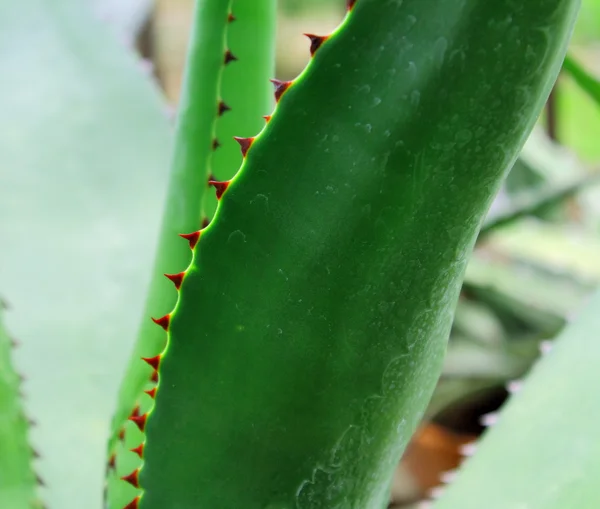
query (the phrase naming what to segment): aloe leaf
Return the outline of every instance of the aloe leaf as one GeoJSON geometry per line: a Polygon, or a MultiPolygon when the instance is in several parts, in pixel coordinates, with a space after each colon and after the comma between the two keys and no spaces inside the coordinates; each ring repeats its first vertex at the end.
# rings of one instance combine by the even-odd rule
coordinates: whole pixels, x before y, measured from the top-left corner
{"type": "Polygon", "coordinates": [[[447,487],[440,500],[433,504],[433,509],[472,509],[484,507],[491,509],[560,509],[570,507],[581,509],[595,509],[600,499],[600,489],[597,480],[600,476],[600,409],[596,389],[600,384],[598,366],[600,362],[600,291],[593,298],[574,323],[570,324],[555,341],[551,351],[542,357],[525,380],[521,391],[512,397],[501,411],[494,426],[487,431],[477,447],[475,455],[462,467],[453,483],[447,487]]]}
{"type": "Polygon", "coordinates": [[[215,220],[193,240],[193,262],[185,272],[176,309],[157,321],[168,331],[168,346],[159,359],[159,384],[153,411],[135,420],[146,432],[143,468],[129,477],[144,493],[129,506],[149,509],[204,506],[214,508],[382,508],[387,501],[390,478],[403,449],[422,416],[439,375],[464,268],[487,208],[532,128],[557,76],[579,3],[561,0],[525,3],[472,1],[444,2],[358,0],[339,29],[326,40],[317,40],[314,60],[297,80],[277,86],[278,105],[267,127],[254,139],[246,139],[244,164],[231,182],[215,183],[221,198],[215,220]]]}
{"type": "Polygon", "coordinates": [[[182,266],[189,262],[189,251],[178,240],[177,234],[196,230],[201,226],[204,195],[208,187],[209,165],[213,151],[214,130],[219,108],[219,83],[224,64],[226,49],[226,30],[230,8],[230,0],[197,3],[196,16],[200,21],[190,43],[198,59],[189,63],[177,123],[177,132],[166,204],[151,283],[137,342],[120,393],[116,415],[113,420],[112,440],[113,444],[121,428],[140,396],[152,373],[151,367],[139,362],[140,358],[153,356],[165,346],[164,336],[158,332],[150,320],[149,316],[159,316],[171,309],[176,300],[176,293],[164,274],[178,274],[182,266]],[[186,132],[186,138],[182,137],[181,132],[186,132]]]}
{"type": "Polygon", "coordinates": [[[28,408],[39,423],[32,431],[32,440],[45,450],[37,468],[46,485],[46,501],[49,508],[100,508],[109,422],[118,385],[130,349],[145,294],[162,207],[172,134],[160,95],[139,68],[135,57],[118,43],[108,24],[101,22],[86,2],[24,0],[0,3],[0,170],[0,284],[12,300],[11,330],[23,343],[15,358],[19,370],[28,374],[28,408]]]}
{"type": "MultiPolygon", "coordinates": [[[[232,10],[236,20],[228,27],[227,34],[228,46],[236,57],[238,61],[224,69],[221,82],[220,93],[231,110],[221,117],[216,126],[216,135],[221,147],[214,153],[211,163],[212,174],[219,180],[228,180],[233,176],[242,163],[240,147],[233,137],[250,137],[260,130],[264,124],[263,116],[271,112],[274,105],[272,87],[267,80],[275,75],[276,0],[233,0],[232,10]]],[[[211,219],[216,208],[217,203],[212,192],[205,206],[205,215],[211,219]]]]}
{"type": "Polygon", "coordinates": [[[33,450],[29,444],[28,439],[29,420],[25,415],[20,395],[20,389],[21,379],[13,367],[11,359],[13,342],[4,327],[3,319],[4,305],[0,299],[0,507],[14,509],[32,509],[40,506],[37,490],[37,478],[32,466],[34,455],[33,450]]]}
{"type": "Polygon", "coordinates": [[[585,69],[576,59],[569,55],[567,55],[563,64],[563,70],[572,77],[580,88],[584,91],[600,106],[600,82],[585,69]]]}
{"type": "Polygon", "coordinates": [[[108,498],[110,507],[122,507],[133,489],[119,478],[130,472],[140,460],[130,452],[143,439],[132,424],[125,428],[124,423],[138,403],[144,412],[150,399],[142,392],[148,389],[153,370],[149,365],[140,362],[140,358],[152,358],[165,347],[164,333],[150,321],[149,316],[161,316],[174,307],[177,293],[173,288],[177,275],[190,259],[189,249],[176,234],[195,231],[212,216],[215,207],[205,200],[209,178],[230,176],[241,162],[239,145],[233,138],[236,125],[244,133],[256,132],[264,123],[262,116],[269,112],[273,104],[272,87],[268,82],[274,66],[275,1],[269,0],[258,3],[253,0],[238,0],[234,2],[221,0],[197,2],[194,16],[197,21],[191,40],[190,53],[196,57],[189,62],[180,106],[169,196],[149,295],[136,346],[121,390],[117,412],[113,421],[113,432],[109,447],[109,465],[114,468],[109,478],[108,498]],[[164,274],[170,274],[173,282],[167,280],[164,274]]]}

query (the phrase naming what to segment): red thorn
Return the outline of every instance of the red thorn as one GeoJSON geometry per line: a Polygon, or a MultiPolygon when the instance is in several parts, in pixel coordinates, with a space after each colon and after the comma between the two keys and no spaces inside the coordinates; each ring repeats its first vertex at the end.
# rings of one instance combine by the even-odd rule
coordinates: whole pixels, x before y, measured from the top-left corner
{"type": "Polygon", "coordinates": [[[147,394],[153,399],[155,399],[157,388],[155,387],[149,390],[143,391],[147,394]]]}
{"type": "Polygon", "coordinates": [[[347,7],[348,11],[351,11],[354,6],[356,2],[356,0],[347,0],[347,7]]]}
{"type": "Polygon", "coordinates": [[[228,50],[225,52],[224,63],[226,64],[230,63],[230,62],[238,60],[237,57],[234,56],[230,50],[228,50]]]}
{"type": "Polygon", "coordinates": [[[213,186],[216,190],[216,196],[219,201],[228,187],[230,183],[230,181],[226,181],[220,182],[222,181],[209,180],[208,184],[213,186]]]}
{"type": "Polygon", "coordinates": [[[142,357],[143,362],[144,361],[156,370],[158,370],[161,358],[161,354],[151,358],[146,358],[142,357]]]}
{"type": "Polygon", "coordinates": [[[138,447],[131,449],[130,448],[130,452],[132,452],[136,454],[141,458],[143,458],[143,453],[145,445],[143,443],[138,446],[138,447]]]}
{"type": "Polygon", "coordinates": [[[176,289],[179,290],[181,286],[183,279],[185,275],[185,271],[177,274],[163,274],[171,281],[172,281],[175,286],[176,289]]]}
{"type": "Polygon", "coordinates": [[[204,217],[202,221],[201,225],[203,229],[207,227],[210,223],[210,220],[206,217],[204,217]]]}
{"type": "Polygon", "coordinates": [[[276,102],[280,102],[279,101],[286,90],[291,86],[293,82],[291,81],[282,81],[274,79],[271,79],[271,84],[272,82],[275,88],[275,96],[276,102]]]}
{"type": "Polygon", "coordinates": [[[140,496],[138,496],[131,502],[126,506],[122,509],[139,509],[140,496]]]}
{"type": "Polygon", "coordinates": [[[271,120],[272,116],[270,115],[267,115],[263,116],[263,117],[267,123],[271,120]]]}
{"type": "Polygon", "coordinates": [[[218,104],[218,116],[222,116],[223,114],[231,109],[225,102],[221,100],[218,104]]]}
{"type": "Polygon", "coordinates": [[[153,382],[158,382],[159,378],[158,371],[156,370],[154,370],[151,376],[150,380],[153,382]]]}
{"type": "Polygon", "coordinates": [[[131,416],[127,419],[135,423],[142,433],[144,431],[147,418],[147,414],[143,414],[139,416],[131,416]]]}
{"type": "Polygon", "coordinates": [[[309,38],[311,43],[310,47],[310,51],[312,57],[313,56],[323,43],[327,40],[328,36],[319,36],[312,34],[305,33],[304,35],[309,38]]]}
{"type": "Polygon", "coordinates": [[[123,428],[119,431],[118,437],[120,441],[124,441],[125,439],[125,429],[123,428]]]}
{"type": "Polygon", "coordinates": [[[113,453],[110,457],[108,461],[108,468],[114,470],[116,467],[116,454],[113,453]]]}
{"type": "Polygon", "coordinates": [[[158,319],[152,318],[152,321],[156,324],[160,326],[166,331],[168,331],[168,329],[170,321],[170,314],[168,314],[158,319]]]}
{"type": "Polygon", "coordinates": [[[212,148],[213,150],[217,150],[221,145],[217,138],[214,138],[212,144],[212,148]]]}
{"type": "Polygon", "coordinates": [[[132,411],[130,415],[130,417],[136,417],[140,416],[140,406],[138,405],[136,405],[134,409],[132,411]]]}
{"type": "Polygon", "coordinates": [[[128,483],[137,488],[139,488],[139,478],[138,480],[139,469],[136,469],[130,474],[121,478],[121,480],[128,482],[128,483]]]}
{"type": "Polygon", "coordinates": [[[254,140],[254,138],[253,137],[245,138],[238,137],[234,137],[235,141],[239,143],[243,157],[245,157],[254,140]]]}
{"type": "Polygon", "coordinates": [[[200,236],[200,231],[196,231],[188,234],[179,234],[179,236],[189,241],[190,248],[193,250],[196,245],[198,240],[200,236]]]}
{"type": "Polygon", "coordinates": [[[231,12],[228,16],[228,22],[232,22],[236,20],[236,18],[231,12]]]}

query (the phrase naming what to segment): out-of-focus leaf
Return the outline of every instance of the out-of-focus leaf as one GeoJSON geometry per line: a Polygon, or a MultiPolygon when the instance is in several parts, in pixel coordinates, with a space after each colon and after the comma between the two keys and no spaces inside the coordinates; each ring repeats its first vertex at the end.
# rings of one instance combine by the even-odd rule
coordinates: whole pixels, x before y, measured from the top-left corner
{"type": "Polygon", "coordinates": [[[472,258],[467,268],[463,287],[471,294],[505,312],[509,312],[532,327],[546,334],[555,334],[563,324],[565,320],[577,307],[589,291],[589,286],[575,281],[569,277],[543,271],[533,266],[504,259],[487,257],[480,249],[472,258]]]}
{"type": "MultiPolygon", "coordinates": [[[[600,236],[575,227],[562,227],[533,220],[525,220],[504,228],[500,231],[490,234],[485,240],[485,244],[488,248],[501,256],[535,265],[546,270],[550,273],[569,275],[580,280],[584,286],[594,285],[600,283],[600,236]]],[[[563,300],[563,305],[577,305],[569,302],[566,294],[563,300]]],[[[517,281],[517,288],[524,286],[523,282],[519,285],[517,281]]]]}
{"type": "Polygon", "coordinates": [[[32,433],[33,444],[45,444],[38,470],[47,486],[43,494],[49,508],[101,508],[106,438],[121,375],[139,323],[163,203],[170,148],[170,128],[158,93],[141,73],[133,55],[118,44],[109,27],[98,20],[87,2],[72,1],[23,0],[0,3],[0,234],[0,285],[13,306],[9,326],[22,343],[16,362],[28,379],[28,407],[39,423],[32,433]]]}
{"type": "Polygon", "coordinates": [[[597,509],[600,498],[600,408],[597,389],[600,385],[600,291],[595,296],[579,318],[562,333],[549,353],[543,356],[526,379],[520,392],[512,397],[500,412],[497,423],[484,435],[475,453],[457,473],[457,477],[433,505],[433,509],[562,509],[566,508],[597,509]]]}
{"type": "MultiPolygon", "coordinates": [[[[573,149],[583,161],[595,166],[600,160],[600,143],[598,143],[598,134],[600,130],[600,112],[597,101],[586,91],[580,85],[569,72],[564,72],[558,83],[557,97],[557,135],[559,141],[573,149]]],[[[593,46],[573,48],[572,53],[581,62],[585,65],[588,70],[600,73],[600,68],[594,67],[594,62],[598,62],[598,49],[593,46]]]]}
{"type": "Polygon", "coordinates": [[[567,55],[563,64],[563,70],[569,74],[575,81],[580,88],[584,91],[600,106],[600,82],[583,67],[576,59],[569,55],[567,55]]]}
{"type": "Polygon", "coordinates": [[[501,344],[504,339],[504,333],[501,322],[489,307],[480,302],[464,299],[460,299],[458,303],[453,324],[453,333],[458,333],[467,337],[476,342],[486,345],[494,345],[501,344]]]}
{"type": "Polygon", "coordinates": [[[92,0],[95,11],[99,17],[109,23],[117,33],[121,39],[129,43],[133,42],[151,15],[154,3],[154,0],[92,0]]]}
{"type": "Polygon", "coordinates": [[[579,192],[592,186],[600,181],[600,174],[590,175],[578,179],[572,183],[555,186],[547,186],[546,188],[523,191],[513,197],[509,206],[505,207],[504,210],[496,210],[494,215],[488,217],[480,232],[480,239],[484,237],[496,229],[517,221],[525,217],[534,215],[546,208],[560,203],[565,201],[579,192]]]}

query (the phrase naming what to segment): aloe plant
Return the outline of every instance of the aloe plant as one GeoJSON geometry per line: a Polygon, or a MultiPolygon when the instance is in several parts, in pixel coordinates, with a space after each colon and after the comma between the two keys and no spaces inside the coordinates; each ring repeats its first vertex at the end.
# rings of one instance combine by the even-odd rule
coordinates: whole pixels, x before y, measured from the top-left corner
{"type": "MultiPolygon", "coordinates": [[[[142,324],[120,392],[108,443],[105,505],[111,509],[228,508],[382,508],[387,504],[392,471],[427,407],[442,368],[442,362],[467,261],[490,204],[533,127],[559,71],[578,8],[577,0],[542,0],[519,6],[507,1],[466,0],[461,2],[350,0],[346,19],[331,35],[308,35],[312,60],[303,73],[291,82],[274,81],[274,99],[267,93],[273,68],[274,0],[198,0],[196,7],[167,199],[142,324]],[[216,189],[217,213],[205,194],[210,185],[216,189]]],[[[12,466],[29,458],[29,449],[9,456],[12,466]]],[[[28,502],[15,498],[14,509],[26,509],[28,502]]],[[[9,400],[18,405],[14,389],[9,400]]],[[[9,437],[25,430],[11,429],[9,437]]]]}

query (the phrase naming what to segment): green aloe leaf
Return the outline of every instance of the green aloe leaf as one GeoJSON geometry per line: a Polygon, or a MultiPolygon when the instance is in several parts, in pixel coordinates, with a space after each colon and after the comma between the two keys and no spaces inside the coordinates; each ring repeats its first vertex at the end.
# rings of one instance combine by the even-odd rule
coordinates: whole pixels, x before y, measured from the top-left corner
{"type": "Polygon", "coordinates": [[[551,351],[542,357],[524,381],[521,391],[512,397],[498,415],[487,419],[497,421],[485,434],[475,453],[460,470],[437,502],[433,504],[433,509],[522,509],[561,509],[565,508],[596,509],[600,498],[600,488],[597,481],[600,476],[600,408],[598,401],[600,350],[600,291],[592,299],[574,323],[570,324],[555,341],[551,351]]]}
{"type": "Polygon", "coordinates": [[[32,431],[33,443],[43,444],[43,456],[39,461],[39,472],[46,485],[44,496],[49,508],[101,508],[108,427],[118,384],[130,351],[143,302],[164,198],[172,133],[160,96],[140,69],[134,55],[119,44],[109,26],[100,21],[87,2],[22,0],[0,3],[0,222],[0,284],[11,300],[10,328],[24,344],[14,357],[19,370],[27,376],[28,408],[39,423],[32,431]]]}
{"type": "Polygon", "coordinates": [[[479,228],[494,195],[530,132],[558,73],[578,7],[578,1],[552,0],[521,4],[475,0],[458,2],[358,0],[339,30],[321,44],[307,70],[299,78],[278,88],[280,99],[271,121],[250,146],[241,169],[230,182],[215,185],[222,196],[214,221],[201,231],[174,310],[159,321],[168,331],[168,345],[160,360],[158,393],[153,411],[137,420],[146,431],[144,462],[138,478],[143,495],[129,507],[156,509],[186,507],[285,509],[342,508],[379,509],[387,503],[389,482],[400,455],[425,410],[438,377],[463,273],[479,228]]]}
{"type": "Polygon", "coordinates": [[[152,358],[165,348],[165,334],[151,322],[150,317],[160,317],[173,308],[178,294],[164,274],[177,275],[190,260],[190,250],[177,234],[195,231],[214,214],[216,202],[205,199],[209,178],[226,178],[231,176],[242,160],[239,145],[233,137],[258,131],[264,124],[263,117],[273,106],[272,87],[268,80],[274,73],[275,0],[264,0],[258,3],[254,0],[204,0],[197,3],[194,16],[197,21],[190,41],[190,54],[195,55],[188,63],[177,125],[177,140],[172,164],[170,187],[150,289],[135,349],[122,385],[109,446],[109,462],[108,499],[109,507],[122,508],[135,494],[134,488],[120,479],[139,465],[139,457],[131,451],[143,438],[132,423],[125,427],[126,420],[138,404],[143,413],[152,400],[142,391],[151,389],[152,369],[139,358],[152,358]]]}
{"type": "Polygon", "coordinates": [[[29,421],[25,414],[20,395],[20,389],[21,381],[11,362],[13,342],[4,327],[4,304],[0,299],[0,507],[14,509],[33,509],[40,506],[37,490],[37,478],[32,466],[34,454],[28,440],[29,421]]]}

